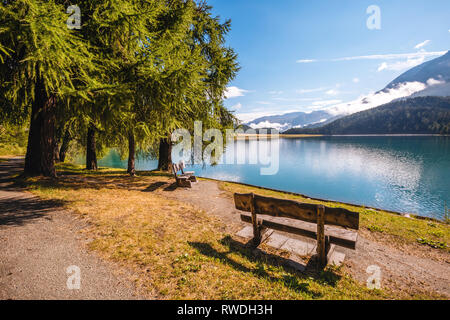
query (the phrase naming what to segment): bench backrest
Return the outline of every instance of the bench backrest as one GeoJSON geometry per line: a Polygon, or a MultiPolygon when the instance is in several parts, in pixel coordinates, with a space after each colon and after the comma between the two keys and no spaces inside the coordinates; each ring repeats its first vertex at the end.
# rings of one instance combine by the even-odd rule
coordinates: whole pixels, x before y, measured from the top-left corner
{"type": "MultiPolygon", "coordinates": [[[[234,197],[236,209],[247,212],[275,217],[291,218],[308,222],[317,223],[319,205],[313,204],[303,203],[291,200],[280,199],[251,194],[235,194],[234,197]]],[[[328,225],[332,225],[351,229],[355,230],[359,230],[359,213],[354,212],[341,208],[337,208],[325,207],[324,223],[328,225]]]]}
{"type": "Polygon", "coordinates": [[[172,166],[172,171],[175,177],[177,177],[178,172],[180,171],[180,168],[178,164],[173,163],[172,166]]]}
{"type": "Polygon", "coordinates": [[[173,163],[172,166],[172,171],[175,176],[177,176],[178,172],[180,172],[180,170],[182,174],[184,174],[184,170],[186,167],[184,162],[182,161],[181,161],[177,164],[173,163]]]}

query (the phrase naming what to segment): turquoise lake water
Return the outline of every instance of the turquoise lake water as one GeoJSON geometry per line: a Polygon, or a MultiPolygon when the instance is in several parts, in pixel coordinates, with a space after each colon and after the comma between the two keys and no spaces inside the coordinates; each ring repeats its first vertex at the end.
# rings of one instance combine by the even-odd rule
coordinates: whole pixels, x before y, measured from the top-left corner
{"type": "MultiPolygon", "coordinates": [[[[279,169],[278,174],[265,176],[260,174],[260,169],[267,166],[245,164],[243,165],[191,166],[189,170],[194,170],[198,176],[243,183],[304,194],[311,197],[352,203],[405,213],[410,213],[442,219],[444,215],[445,204],[450,205],[450,137],[385,137],[354,136],[356,137],[330,137],[291,139],[281,139],[271,142],[279,145],[280,154],[279,169]]],[[[118,168],[126,168],[128,162],[122,159],[113,149],[108,155],[99,161],[99,165],[118,168]]],[[[158,163],[153,160],[139,159],[136,164],[137,170],[154,170],[158,163]]],[[[254,152],[258,146],[256,141],[239,141],[240,147],[247,149],[247,154],[254,152]]],[[[173,160],[178,160],[175,154],[173,160]]]]}

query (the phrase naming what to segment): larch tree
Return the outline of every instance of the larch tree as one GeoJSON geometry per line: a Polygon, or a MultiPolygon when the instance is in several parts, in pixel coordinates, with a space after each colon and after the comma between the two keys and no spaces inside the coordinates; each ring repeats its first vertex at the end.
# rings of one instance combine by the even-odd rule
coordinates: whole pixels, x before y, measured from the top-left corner
{"type": "Polygon", "coordinates": [[[1,91],[11,107],[10,113],[29,113],[30,123],[28,146],[25,161],[25,174],[33,175],[56,176],[54,161],[55,127],[57,111],[69,97],[76,96],[88,100],[90,91],[98,86],[98,81],[90,75],[97,68],[88,43],[66,26],[67,16],[65,12],[65,7],[51,0],[47,1],[29,0],[18,0],[14,1],[3,1],[0,6],[0,42],[2,46],[0,66],[0,73],[1,91]]]}

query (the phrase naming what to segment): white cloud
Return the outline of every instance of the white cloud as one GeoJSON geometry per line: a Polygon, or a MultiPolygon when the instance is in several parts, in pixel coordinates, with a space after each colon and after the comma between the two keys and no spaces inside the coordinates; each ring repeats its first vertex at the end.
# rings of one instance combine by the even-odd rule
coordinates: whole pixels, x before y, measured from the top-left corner
{"type": "Polygon", "coordinates": [[[390,63],[384,62],[380,64],[377,70],[378,72],[386,70],[395,71],[399,71],[412,68],[423,63],[425,59],[425,57],[419,57],[417,58],[412,59],[408,59],[405,61],[401,61],[390,63]]]}
{"type": "Polygon", "coordinates": [[[243,122],[244,123],[249,123],[259,118],[272,116],[283,115],[296,112],[300,112],[311,113],[307,111],[304,111],[306,107],[293,106],[293,108],[291,109],[287,109],[287,107],[279,107],[278,110],[267,110],[263,111],[259,109],[251,111],[252,112],[242,113],[236,114],[237,118],[243,122]]]}
{"type": "Polygon", "coordinates": [[[360,81],[360,79],[358,78],[354,78],[352,81],[355,83],[359,83],[360,81]]]}
{"type": "Polygon", "coordinates": [[[324,91],[327,89],[322,87],[321,88],[307,89],[302,89],[296,90],[296,93],[301,94],[317,92],[324,91]]]}
{"type": "Polygon", "coordinates": [[[284,93],[283,91],[270,91],[269,94],[272,95],[280,95],[284,93]]]}
{"type": "MultiPolygon", "coordinates": [[[[419,50],[421,51],[411,53],[393,54],[380,54],[374,55],[352,56],[332,59],[327,61],[339,62],[340,61],[370,60],[397,60],[406,59],[406,62],[400,62],[393,64],[383,63],[378,67],[379,71],[386,70],[402,70],[420,61],[424,61],[428,57],[434,57],[441,56],[447,53],[447,51],[428,52],[423,49],[419,50]]],[[[431,42],[430,40],[427,40],[417,45],[416,49],[422,48],[431,42]]],[[[316,62],[320,60],[308,59],[310,60],[298,60],[297,63],[316,62]]]]}
{"type": "Polygon", "coordinates": [[[255,103],[259,104],[264,105],[270,105],[271,103],[267,101],[258,101],[255,103]]]}
{"type": "Polygon", "coordinates": [[[239,103],[235,105],[230,108],[230,110],[237,111],[235,110],[240,110],[242,108],[242,104],[240,103],[239,103]]]}
{"type": "Polygon", "coordinates": [[[233,87],[228,87],[225,93],[225,98],[227,99],[239,97],[246,95],[244,94],[250,91],[248,91],[243,89],[237,88],[239,87],[231,86],[233,87]]]}
{"type": "Polygon", "coordinates": [[[338,90],[332,89],[330,91],[329,89],[326,93],[327,95],[331,95],[334,96],[339,94],[340,92],[338,90]]]}
{"type": "Polygon", "coordinates": [[[420,82],[406,82],[408,83],[403,83],[394,88],[378,92],[367,94],[369,95],[362,96],[355,100],[347,103],[341,103],[333,106],[325,110],[335,115],[344,114],[350,114],[366,110],[377,107],[390,102],[396,99],[407,97],[417,92],[424,90],[427,86],[420,82]]]}
{"type": "Polygon", "coordinates": [[[266,122],[261,122],[257,124],[251,124],[250,127],[254,129],[258,129],[271,128],[276,129],[282,131],[290,127],[288,123],[283,124],[277,123],[272,123],[268,121],[264,121],[266,122]]]}
{"type": "Polygon", "coordinates": [[[445,81],[443,80],[438,80],[431,78],[427,81],[427,85],[430,86],[445,84],[445,81]]]}
{"type": "Polygon", "coordinates": [[[242,113],[236,114],[237,118],[243,122],[244,123],[248,123],[254,120],[259,118],[268,116],[272,116],[280,114],[280,112],[272,111],[266,111],[264,112],[254,112],[242,113]]]}
{"type": "Polygon", "coordinates": [[[318,61],[314,59],[301,59],[303,60],[298,60],[295,62],[300,63],[312,63],[318,61]]]}
{"type": "Polygon", "coordinates": [[[359,56],[347,57],[334,59],[331,61],[342,61],[365,60],[386,60],[405,59],[403,58],[410,59],[422,57],[429,57],[445,55],[448,51],[432,52],[421,51],[421,52],[410,53],[398,54],[389,54],[373,55],[359,56]]]}
{"type": "Polygon", "coordinates": [[[415,49],[419,49],[422,48],[427,45],[432,41],[430,40],[425,40],[424,42],[420,43],[415,46],[415,49]]]}
{"type": "Polygon", "coordinates": [[[272,99],[276,101],[289,102],[301,102],[316,101],[321,99],[319,98],[287,98],[277,97],[272,99]]]}
{"type": "Polygon", "coordinates": [[[325,100],[321,101],[317,101],[312,104],[315,106],[327,106],[337,104],[343,102],[340,100],[325,100]]]}

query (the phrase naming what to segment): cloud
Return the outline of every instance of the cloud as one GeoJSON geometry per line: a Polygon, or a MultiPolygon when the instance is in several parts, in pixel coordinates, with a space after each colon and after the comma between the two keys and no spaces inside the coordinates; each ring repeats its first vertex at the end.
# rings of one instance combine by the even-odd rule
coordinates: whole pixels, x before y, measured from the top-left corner
{"type": "Polygon", "coordinates": [[[360,79],[358,78],[354,78],[352,81],[355,83],[359,83],[360,81],[360,79]]]}
{"type": "Polygon", "coordinates": [[[300,63],[310,63],[317,62],[317,60],[313,59],[301,59],[303,60],[298,60],[295,62],[300,63]]]}
{"type": "Polygon", "coordinates": [[[321,101],[317,101],[313,103],[313,106],[327,106],[337,104],[343,102],[340,100],[325,100],[321,101]]]}
{"type": "Polygon", "coordinates": [[[329,90],[325,93],[328,95],[330,95],[334,96],[339,94],[340,93],[339,90],[332,89],[330,90],[329,90]]]}
{"type": "Polygon", "coordinates": [[[430,86],[445,84],[446,82],[443,80],[438,80],[431,78],[427,81],[427,85],[430,86]]]}
{"type": "Polygon", "coordinates": [[[386,60],[407,59],[411,59],[415,58],[439,56],[443,55],[447,53],[447,51],[431,52],[421,51],[419,52],[412,53],[396,54],[391,54],[371,55],[347,57],[346,57],[334,59],[331,61],[343,61],[364,60],[386,60]]]}
{"type": "Polygon", "coordinates": [[[430,43],[432,41],[430,40],[425,40],[424,42],[420,43],[415,46],[415,49],[419,49],[424,47],[430,43]]]}
{"type": "Polygon", "coordinates": [[[272,99],[276,101],[289,102],[301,102],[316,101],[321,99],[319,98],[287,98],[277,97],[272,99]]]}
{"type": "Polygon", "coordinates": [[[280,95],[284,93],[283,91],[270,91],[269,94],[272,95],[280,95]]]}
{"type": "Polygon", "coordinates": [[[384,62],[380,64],[377,70],[378,72],[386,70],[395,71],[399,71],[412,68],[423,63],[425,59],[425,57],[417,57],[419,58],[412,59],[408,59],[405,61],[400,61],[392,63],[390,63],[384,62]]]}
{"type": "Polygon", "coordinates": [[[306,89],[302,89],[296,90],[297,95],[298,94],[301,94],[317,92],[325,91],[328,88],[320,87],[322,88],[306,89]]]}
{"type": "Polygon", "coordinates": [[[250,92],[247,90],[241,89],[237,87],[233,86],[229,87],[228,87],[224,95],[226,99],[236,98],[237,97],[241,97],[245,95],[245,93],[250,92]]]}
{"type": "Polygon", "coordinates": [[[290,127],[288,123],[283,124],[277,123],[272,123],[268,121],[264,121],[266,122],[261,122],[257,124],[250,124],[250,127],[253,129],[260,129],[269,128],[278,129],[276,130],[282,131],[290,127]]]}
{"type": "MultiPolygon", "coordinates": [[[[419,50],[421,51],[411,53],[393,54],[361,55],[363,56],[352,56],[332,59],[323,61],[327,61],[337,62],[344,61],[367,60],[402,60],[406,59],[406,61],[401,61],[394,63],[389,63],[385,62],[380,64],[377,71],[392,70],[396,71],[401,70],[415,66],[421,63],[428,57],[434,57],[441,56],[447,53],[447,51],[428,52],[423,49],[419,50]]],[[[422,48],[431,42],[430,40],[426,40],[416,46],[416,50],[422,48]]],[[[320,60],[309,59],[311,60],[298,60],[297,63],[316,62],[320,60]]]]}
{"type": "Polygon", "coordinates": [[[237,111],[235,110],[240,110],[242,108],[242,104],[240,103],[239,103],[235,105],[230,108],[230,110],[237,111]]]}
{"type": "Polygon", "coordinates": [[[415,93],[426,89],[427,85],[420,82],[408,82],[400,84],[394,88],[381,91],[362,96],[355,100],[347,103],[342,103],[332,106],[325,110],[334,115],[341,115],[350,114],[366,110],[377,107],[390,102],[396,99],[402,98],[410,96],[415,93]]]}

